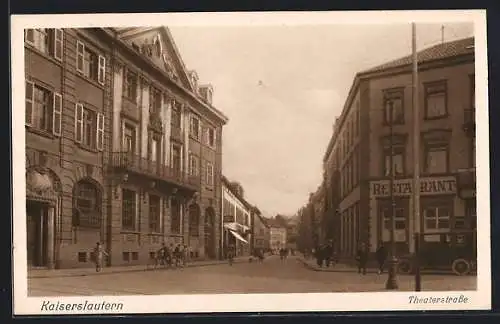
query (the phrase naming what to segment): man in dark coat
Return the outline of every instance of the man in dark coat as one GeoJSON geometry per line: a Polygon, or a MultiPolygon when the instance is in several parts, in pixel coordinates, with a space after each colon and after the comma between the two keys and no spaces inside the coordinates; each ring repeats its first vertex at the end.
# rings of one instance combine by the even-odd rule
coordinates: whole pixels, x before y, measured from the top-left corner
{"type": "Polygon", "coordinates": [[[368,251],[366,245],[363,243],[361,243],[358,249],[356,256],[356,260],[358,264],[358,273],[362,273],[364,276],[366,273],[366,267],[368,259],[368,251]]]}
{"type": "Polygon", "coordinates": [[[383,272],[385,263],[387,258],[387,251],[383,243],[384,242],[379,242],[379,245],[376,252],[376,256],[379,268],[378,270],[378,274],[380,274],[383,272]]]}

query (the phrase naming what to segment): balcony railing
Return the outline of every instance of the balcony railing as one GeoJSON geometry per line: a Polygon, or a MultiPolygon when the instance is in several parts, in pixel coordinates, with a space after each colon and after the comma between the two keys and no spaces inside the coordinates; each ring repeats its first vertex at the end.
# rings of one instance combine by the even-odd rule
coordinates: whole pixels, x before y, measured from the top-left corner
{"type": "Polygon", "coordinates": [[[163,164],[157,161],[153,161],[147,158],[142,157],[138,155],[125,152],[115,152],[111,154],[109,164],[114,167],[122,169],[142,175],[147,176],[181,186],[187,187],[194,190],[198,189],[200,185],[200,179],[197,177],[191,176],[182,171],[163,164]]]}
{"type": "Polygon", "coordinates": [[[474,133],[475,131],[475,109],[467,109],[465,110],[464,111],[464,120],[463,127],[466,132],[470,133],[474,133]]]}

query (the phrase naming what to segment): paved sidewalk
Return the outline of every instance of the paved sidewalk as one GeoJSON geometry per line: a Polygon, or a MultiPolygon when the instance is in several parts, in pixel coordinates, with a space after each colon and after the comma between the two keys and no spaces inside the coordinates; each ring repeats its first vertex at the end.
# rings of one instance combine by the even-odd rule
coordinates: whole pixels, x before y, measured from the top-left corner
{"type": "MultiPolygon", "coordinates": [[[[157,271],[166,270],[176,270],[161,266],[155,266],[151,264],[140,264],[142,265],[120,266],[105,267],[100,272],[96,272],[94,267],[83,268],[61,269],[50,270],[48,269],[32,269],[28,270],[28,278],[42,278],[65,277],[73,277],[86,276],[103,275],[116,273],[135,272],[157,271]]],[[[227,264],[228,260],[201,260],[199,261],[190,261],[185,267],[189,268],[192,267],[211,266],[216,265],[227,264]]],[[[249,256],[244,257],[239,257],[234,259],[234,263],[238,263],[249,262],[249,256]]]]}
{"type": "MultiPolygon", "coordinates": [[[[298,260],[307,268],[314,271],[331,272],[358,272],[358,268],[353,265],[346,264],[340,263],[335,264],[331,263],[329,267],[324,266],[319,268],[314,258],[305,259],[305,258],[299,255],[298,260]]],[[[442,269],[422,269],[421,272],[422,274],[431,275],[437,275],[456,276],[453,272],[442,269]]],[[[372,267],[367,267],[367,273],[377,273],[379,269],[372,267]]],[[[473,272],[468,276],[474,276],[477,274],[473,272]]],[[[405,274],[412,277],[414,274],[405,274]]],[[[405,275],[404,273],[399,275],[405,275]]]]}
{"type": "MultiPolygon", "coordinates": [[[[307,259],[301,256],[298,256],[297,259],[299,261],[307,268],[311,270],[317,271],[332,272],[357,272],[357,268],[354,267],[346,264],[340,263],[331,263],[329,267],[324,266],[322,267],[318,266],[316,262],[316,259],[312,258],[307,259]]],[[[367,272],[376,272],[376,270],[374,269],[367,269],[367,272]]]]}

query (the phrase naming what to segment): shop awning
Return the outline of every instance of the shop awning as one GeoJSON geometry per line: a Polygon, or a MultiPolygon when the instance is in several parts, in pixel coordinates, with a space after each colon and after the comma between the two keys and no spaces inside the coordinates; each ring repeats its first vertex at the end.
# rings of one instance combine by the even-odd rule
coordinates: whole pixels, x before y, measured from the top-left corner
{"type": "Polygon", "coordinates": [[[242,224],[240,224],[236,222],[232,222],[230,223],[226,223],[224,224],[224,228],[228,229],[232,231],[246,231],[250,229],[251,228],[242,224]]]}
{"type": "Polygon", "coordinates": [[[234,222],[230,222],[232,223],[226,223],[224,224],[224,228],[228,229],[232,231],[237,231],[238,229],[238,224],[234,222]]]}
{"type": "Polygon", "coordinates": [[[237,232],[230,230],[231,234],[236,238],[241,241],[248,244],[248,241],[246,240],[240,235],[237,232]]]}

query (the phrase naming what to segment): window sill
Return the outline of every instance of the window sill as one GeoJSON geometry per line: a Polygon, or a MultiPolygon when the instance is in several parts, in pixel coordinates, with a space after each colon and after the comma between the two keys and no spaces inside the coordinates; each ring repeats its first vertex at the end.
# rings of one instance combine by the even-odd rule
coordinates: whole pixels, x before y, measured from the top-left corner
{"type": "Polygon", "coordinates": [[[401,126],[405,125],[405,122],[403,121],[399,121],[391,123],[386,121],[385,120],[382,124],[382,125],[387,127],[390,126],[401,126]]]}
{"type": "Polygon", "coordinates": [[[25,44],[29,45],[27,47],[29,48],[35,53],[49,60],[57,65],[61,67],[63,66],[63,61],[62,57],[61,60],[55,58],[52,54],[44,52],[34,46],[33,44],[26,41],[25,40],[25,44]]]}
{"type": "Polygon", "coordinates": [[[34,128],[31,126],[26,125],[27,130],[32,133],[45,137],[49,139],[54,139],[58,136],[56,136],[51,132],[35,128],[34,128]]]}
{"type": "Polygon", "coordinates": [[[77,142],[77,146],[81,149],[92,153],[97,153],[100,151],[94,148],[89,147],[77,142]]]}
{"type": "Polygon", "coordinates": [[[92,231],[99,230],[101,229],[101,225],[97,226],[89,226],[79,225],[77,226],[73,225],[73,228],[76,230],[92,231]]]}
{"type": "Polygon", "coordinates": [[[424,116],[424,120],[427,121],[440,120],[445,119],[449,117],[449,114],[448,113],[443,115],[437,116],[431,116],[433,117],[428,116],[424,116]]]}
{"type": "Polygon", "coordinates": [[[75,74],[78,76],[82,79],[95,86],[101,89],[102,90],[104,90],[106,79],[104,83],[104,84],[99,83],[98,81],[84,75],[83,72],[76,70],[77,73],[75,74]]]}
{"type": "Polygon", "coordinates": [[[140,234],[140,232],[139,231],[131,230],[123,230],[123,228],[120,232],[120,234],[140,234]]]}

